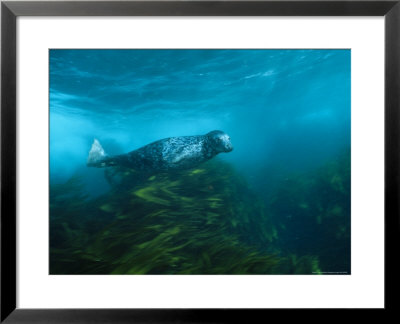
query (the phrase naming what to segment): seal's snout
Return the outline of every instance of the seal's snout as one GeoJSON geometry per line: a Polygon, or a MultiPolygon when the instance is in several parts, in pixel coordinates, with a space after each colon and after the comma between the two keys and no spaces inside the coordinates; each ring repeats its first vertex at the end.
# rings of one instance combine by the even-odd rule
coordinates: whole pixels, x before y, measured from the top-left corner
{"type": "Polygon", "coordinates": [[[233,147],[231,143],[230,143],[226,145],[225,148],[225,152],[231,152],[233,149],[233,147]]]}

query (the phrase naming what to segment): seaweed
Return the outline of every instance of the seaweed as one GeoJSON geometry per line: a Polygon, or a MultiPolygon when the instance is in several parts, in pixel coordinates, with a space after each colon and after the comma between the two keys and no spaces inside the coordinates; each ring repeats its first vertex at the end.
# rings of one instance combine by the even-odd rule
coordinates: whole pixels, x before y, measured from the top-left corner
{"type": "Polygon", "coordinates": [[[245,181],[229,164],[218,161],[212,161],[199,168],[180,172],[152,175],[145,179],[138,177],[136,172],[116,168],[107,174],[112,185],[110,192],[94,200],[82,199],[82,187],[72,186],[68,183],[62,187],[51,188],[55,202],[63,199],[56,192],[76,192],[61,202],[63,210],[53,208],[50,213],[56,216],[50,219],[54,224],[52,229],[65,223],[69,226],[64,228],[65,243],[61,248],[51,241],[51,273],[142,274],[225,274],[278,273],[281,261],[280,257],[267,251],[274,234],[273,227],[266,216],[264,205],[248,187],[245,181]],[[75,226],[78,231],[72,235],[69,231],[70,226],[75,226]],[[89,225],[99,230],[94,231],[88,228],[89,225]],[[98,217],[105,214],[110,217],[98,217]],[[70,220],[74,225],[70,224],[66,219],[70,220]]]}
{"type": "Polygon", "coordinates": [[[267,202],[251,189],[239,172],[229,164],[217,159],[208,162],[195,169],[170,173],[143,175],[131,170],[114,168],[107,170],[106,175],[111,187],[107,193],[97,198],[88,198],[80,178],[74,177],[64,184],[50,187],[50,274],[288,274],[320,274],[326,271],[350,271],[350,154],[348,153],[312,172],[288,177],[267,202]]]}

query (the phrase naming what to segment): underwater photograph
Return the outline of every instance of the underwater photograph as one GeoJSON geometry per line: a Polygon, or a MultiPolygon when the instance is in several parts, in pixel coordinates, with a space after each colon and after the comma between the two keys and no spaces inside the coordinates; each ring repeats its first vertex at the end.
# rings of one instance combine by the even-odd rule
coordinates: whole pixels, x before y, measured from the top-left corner
{"type": "Polygon", "coordinates": [[[351,275],[351,49],[49,49],[49,275],[95,274],[204,275],[351,275]]]}

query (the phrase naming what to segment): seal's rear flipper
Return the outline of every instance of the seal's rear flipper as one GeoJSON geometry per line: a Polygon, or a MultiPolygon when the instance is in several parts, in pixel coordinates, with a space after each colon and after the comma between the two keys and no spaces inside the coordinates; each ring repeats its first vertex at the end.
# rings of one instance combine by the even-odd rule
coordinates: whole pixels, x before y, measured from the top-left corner
{"type": "Polygon", "coordinates": [[[104,150],[101,145],[97,139],[94,139],[87,161],[87,166],[92,167],[102,167],[106,166],[105,160],[107,156],[104,150]]]}

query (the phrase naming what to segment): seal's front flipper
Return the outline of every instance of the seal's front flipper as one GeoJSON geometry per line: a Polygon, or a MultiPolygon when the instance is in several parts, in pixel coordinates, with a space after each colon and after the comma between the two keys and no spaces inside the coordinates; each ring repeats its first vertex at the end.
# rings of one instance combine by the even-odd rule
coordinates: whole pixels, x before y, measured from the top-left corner
{"type": "Polygon", "coordinates": [[[94,139],[87,161],[87,166],[92,167],[103,167],[108,166],[108,163],[106,162],[107,158],[107,156],[104,150],[101,145],[97,139],[94,139]]]}

